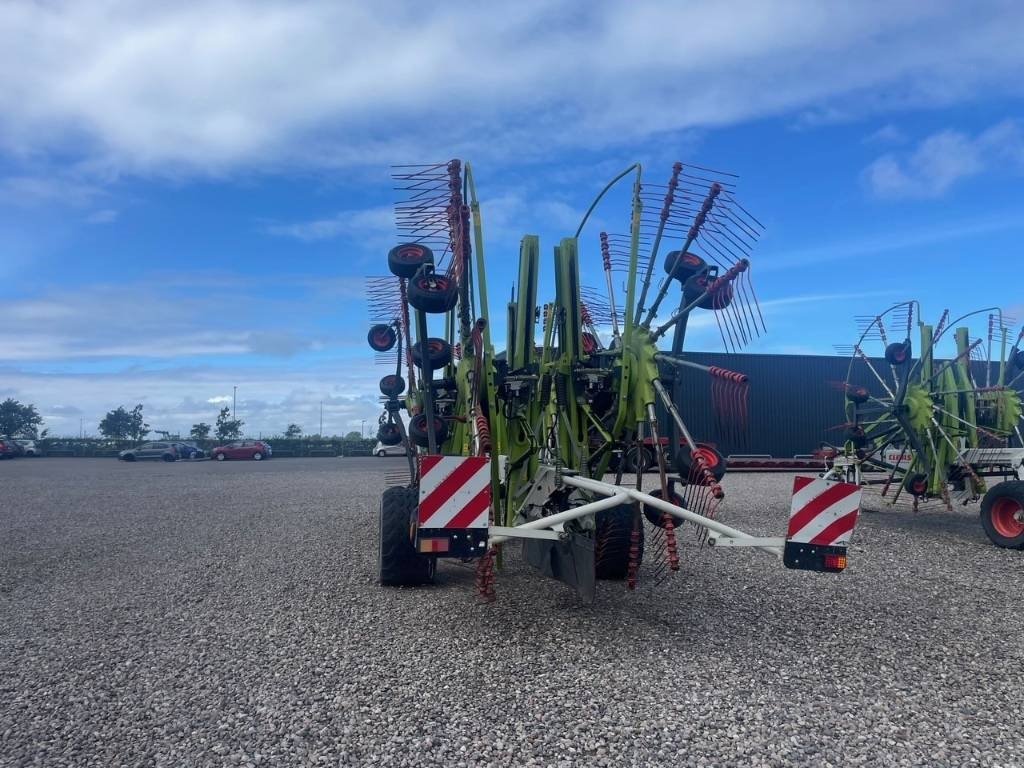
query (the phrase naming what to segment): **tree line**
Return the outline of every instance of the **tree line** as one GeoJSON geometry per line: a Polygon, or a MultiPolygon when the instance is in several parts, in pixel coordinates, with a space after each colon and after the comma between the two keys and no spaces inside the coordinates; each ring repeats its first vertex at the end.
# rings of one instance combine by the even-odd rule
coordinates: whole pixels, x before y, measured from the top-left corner
{"type": "MultiPolygon", "coordinates": [[[[42,428],[43,420],[34,405],[21,403],[13,398],[8,398],[0,403],[0,436],[38,440],[46,438],[49,430],[42,428]]],[[[120,442],[132,441],[139,442],[145,440],[152,430],[150,424],[145,421],[142,404],[137,404],[131,409],[121,406],[106,413],[98,426],[98,431],[106,438],[120,442]]],[[[242,438],[243,420],[232,417],[230,408],[224,406],[219,412],[213,425],[205,422],[200,422],[192,425],[189,436],[192,440],[205,441],[212,437],[219,441],[230,441],[242,438]]],[[[300,425],[291,422],[283,433],[285,439],[300,439],[304,432],[300,425]]],[[[361,432],[351,431],[344,438],[348,440],[362,439],[361,432]]],[[[167,432],[156,431],[167,436],[167,432]]]]}

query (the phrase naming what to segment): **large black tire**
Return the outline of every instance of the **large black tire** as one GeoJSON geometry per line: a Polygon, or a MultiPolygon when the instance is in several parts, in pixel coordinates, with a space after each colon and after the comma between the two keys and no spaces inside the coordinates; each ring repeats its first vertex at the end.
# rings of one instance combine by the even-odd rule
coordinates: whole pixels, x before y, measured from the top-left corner
{"type": "Polygon", "coordinates": [[[398,586],[419,585],[432,582],[437,560],[419,554],[412,543],[411,534],[418,503],[418,494],[415,488],[401,487],[392,487],[385,490],[381,501],[379,517],[379,548],[378,567],[379,583],[385,586],[398,586]]]}
{"type": "Polygon", "coordinates": [[[908,362],[912,356],[912,347],[908,341],[902,342],[894,342],[889,344],[885,350],[884,357],[889,364],[895,366],[902,365],[908,362]]]}
{"type": "MultiPolygon", "coordinates": [[[[449,364],[452,359],[452,349],[450,344],[445,340],[438,338],[428,338],[426,341],[428,361],[432,370],[438,370],[449,364]]],[[[422,368],[422,348],[420,342],[412,343],[411,355],[414,363],[417,367],[422,368]]]]}
{"type": "Polygon", "coordinates": [[[397,342],[397,335],[395,329],[391,326],[384,324],[377,324],[371,327],[367,335],[367,339],[368,343],[373,350],[377,352],[386,352],[392,349],[397,342]]]}
{"type": "Polygon", "coordinates": [[[453,309],[458,300],[456,284],[445,275],[431,274],[421,272],[409,281],[407,292],[409,304],[416,309],[429,314],[443,314],[453,309]]]}
{"type": "Polygon", "coordinates": [[[680,251],[674,250],[667,253],[664,265],[664,270],[675,279],[684,283],[695,274],[706,270],[707,265],[704,259],[693,253],[687,252],[680,257],[680,251]]]}
{"type": "MultiPolygon", "coordinates": [[[[697,443],[697,450],[704,459],[716,482],[720,482],[727,471],[727,461],[721,453],[711,446],[703,443],[697,443]]],[[[676,458],[676,467],[681,479],[685,482],[692,482],[696,485],[705,485],[703,478],[690,477],[694,472],[694,462],[689,449],[681,446],[677,451],[676,458]]]]}
{"type": "Polygon", "coordinates": [[[993,486],[984,496],[981,505],[980,515],[982,527],[992,543],[1000,547],[1012,549],[1024,549],[1024,481],[1004,481],[993,486]]]}
{"type": "Polygon", "coordinates": [[[400,396],[405,389],[406,384],[402,376],[395,374],[390,374],[381,378],[379,385],[380,390],[382,394],[390,398],[400,396]]]}
{"type": "MultiPolygon", "coordinates": [[[[630,555],[630,545],[634,522],[634,509],[632,504],[624,504],[595,513],[596,526],[595,539],[595,574],[597,579],[608,580],[621,580],[627,578],[630,555]]],[[[638,563],[642,560],[644,543],[644,530],[641,524],[639,531],[639,550],[638,563]]]]}
{"type": "Polygon", "coordinates": [[[391,272],[399,278],[412,278],[424,264],[434,264],[433,252],[427,246],[417,243],[408,243],[399,245],[391,249],[388,254],[388,265],[391,272]]]}
{"type": "MultiPolygon", "coordinates": [[[[665,513],[661,510],[644,504],[643,509],[645,517],[651,524],[660,528],[665,528],[665,513]]],[[[669,497],[670,502],[679,507],[685,508],[686,504],[684,498],[677,492],[672,491],[669,497]]],[[[673,527],[677,529],[682,525],[683,521],[676,517],[670,515],[673,523],[673,527]]],[[[661,488],[650,491],[650,495],[659,499],[663,498],[661,488]]]]}
{"type": "Polygon", "coordinates": [[[394,423],[385,423],[380,426],[378,432],[378,439],[384,446],[392,446],[399,445],[402,441],[402,436],[401,431],[398,425],[394,423]]]}
{"type": "MultiPolygon", "coordinates": [[[[420,413],[415,416],[409,421],[408,428],[409,439],[414,444],[421,447],[428,447],[429,443],[428,436],[428,426],[426,414],[420,413]]],[[[447,439],[449,431],[447,422],[441,416],[437,415],[434,419],[435,435],[435,441],[438,446],[447,439]]]]}
{"type": "Polygon", "coordinates": [[[711,310],[720,310],[729,306],[733,297],[733,291],[730,283],[726,283],[713,293],[709,293],[700,298],[717,278],[711,278],[707,272],[693,274],[684,284],[684,304],[689,305],[701,298],[697,306],[702,309],[711,310]]]}
{"type": "Polygon", "coordinates": [[[636,473],[639,468],[641,474],[645,473],[655,466],[655,460],[652,451],[645,446],[641,446],[639,449],[634,445],[626,449],[623,455],[623,467],[625,472],[636,473]]]}

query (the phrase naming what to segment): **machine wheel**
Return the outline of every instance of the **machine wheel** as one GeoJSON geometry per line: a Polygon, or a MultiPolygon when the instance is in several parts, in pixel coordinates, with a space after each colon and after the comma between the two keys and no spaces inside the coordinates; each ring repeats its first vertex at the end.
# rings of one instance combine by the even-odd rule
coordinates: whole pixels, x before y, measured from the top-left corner
{"type": "Polygon", "coordinates": [[[980,513],[982,527],[992,543],[1000,547],[1015,549],[1024,549],[1024,481],[1004,481],[993,486],[983,497],[980,513]]]}
{"type": "MultiPolygon", "coordinates": [[[[704,459],[704,463],[711,472],[716,482],[720,482],[727,471],[727,462],[724,456],[712,446],[698,442],[696,453],[704,459]]],[[[676,455],[676,467],[681,479],[685,482],[689,482],[698,485],[705,485],[704,479],[693,475],[695,463],[690,451],[681,446],[676,455]]]]}
{"type": "MultiPolygon", "coordinates": [[[[596,527],[595,538],[595,566],[597,579],[612,580],[621,580],[627,578],[630,555],[630,545],[634,521],[634,509],[632,504],[623,504],[615,507],[597,512],[595,516],[596,527]]],[[[644,531],[641,525],[639,532],[639,553],[638,562],[643,559],[644,531]]]]}
{"type": "Polygon", "coordinates": [[[707,265],[704,259],[693,253],[687,252],[676,262],[677,257],[679,257],[680,251],[676,250],[668,253],[665,260],[664,267],[665,272],[677,280],[684,283],[693,275],[706,269],[707,265]]]}
{"type": "Polygon", "coordinates": [[[377,352],[386,352],[392,349],[397,342],[397,334],[393,327],[385,324],[378,324],[371,327],[368,333],[367,338],[370,347],[377,352]]]}
{"type": "Polygon", "coordinates": [[[407,291],[409,305],[428,314],[442,314],[451,310],[457,302],[457,292],[455,284],[448,277],[443,275],[421,273],[410,280],[407,291]]]}
{"type": "MultiPolygon", "coordinates": [[[[411,442],[420,447],[428,447],[429,443],[428,436],[428,424],[426,414],[420,413],[413,417],[410,421],[408,427],[408,431],[411,442]]],[[[437,445],[441,444],[448,438],[448,424],[439,414],[434,417],[435,439],[437,445]]]]}
{"type": "Polygon", "coordinates": [[[379,518],[379,580],[382,585],[391,586],[419,585],[429,583],[433,580],[437,560],[419,554],[413,546],[411,534],[418,503],[418,494],[415,488],[401,487],[391,487],[384,491],[381,502],[379,518]]]}
{"type": "Polygon", "coordinates": [[[378,431],[378,439],[384,446],[394,446],[400,444],[402,440],[401,431],[396,423],[386,423],[381,425],[378,431]]]}
{"type": "Polygon", "coordinates": [[[376,456],[380,458],[384,458],[386,454],[384,450],[380,450],[376,452],[376,456]]]}
{"type": "Polygon", "coordinates": [[[174,455],[169,453],[162,455],[162,460],[166,462],[174,462],[176,459],[174,455]]]}
{"type": "Polygon", "coordinates": [[[646,472],[653,467],[655,463],[654,458],[650,450],[644,446],[638,449],[635,445],[626,450],[623,457],[624,466],[624,470],[628,472],[635,473],[639,470],[641,474],[646,472]]]}
{"type": "Polygon", "coordinates": [[[889,364],[895,366],[904,364],[911,359],[912,353],[910,344],[906,342],[893,342],[888,345],[885,350],[884,357],[889,364]]]}
{"type": "MultiPolygon", "coordinates": [[[[452,349],[450,344],[445,340],[438,338],[428,338],[426,341],[428,361],[432,370],[437,370],[449,364],[452,359],[452,349]]],[[[414,364],[418,367],[422,368],[422,351],[421,344],[417,342],[412,345],[411,354],[414,364]]]]}
{"type": "Polygon", "coordinates": [[[379,385],[380,390],[382,394],[388,397],[397,397],[405,390],[406,384],[404,380],[400,375],[394,374],[390,374],[381,378],[379,385]]]}
{"type": "MultiPolygon", "coordinates": [[[[711,278],[707,272],[700,272],[689,277],[684,284],[684,302],[689,305],[696,301],[707,291],[709,286],[716,278],[711,278]]],[[[702,309],[711,310],[717,310],[727,308],[731,302],[733,293],[731,284],[726,283],[714,293],[710,293],[701,298],[697,306],[702,309]]]]}
{"type": "Polygon", "coordinates": [[[929,481],[927,475],[919,473],[915,473],[906,477],[904,481],[904,487],[912,496],[920,498],[926,496],[928,492],[929,481]]]}
{"type": "Polygon", "coordinates": [[[388,262],[389,270],[396,276],[402,278],[412,278],[421,267],[426,264],[432,265],[434,261],[433,253],[428,247],[417,243],[400,244],[388,252],[388,262]]]}
{"type": "Polygon", "coordinates": [[[255,452],[251,458],[255,461],[260,461],[264,458],[261,452],[255,452]]]}
{"type": "MultiPolygon", "coordinates": [[[[643,511],[646,518],[652,525],[660,528],[664,528],[664,514],[661,510],[645,505],[644,504],[643,511]]],[[[681,495],[676,492],[670,492],[669,500],[672,504],[686,509],[685,501],[681,495]]],[[[651,491],[650,495],[656,498],[662,499],[662,493],[660,488],[651,491]]],[[[677,529],[681,527],[683,521],[678,518],[672,517],[674,528],[677,529]]]]}

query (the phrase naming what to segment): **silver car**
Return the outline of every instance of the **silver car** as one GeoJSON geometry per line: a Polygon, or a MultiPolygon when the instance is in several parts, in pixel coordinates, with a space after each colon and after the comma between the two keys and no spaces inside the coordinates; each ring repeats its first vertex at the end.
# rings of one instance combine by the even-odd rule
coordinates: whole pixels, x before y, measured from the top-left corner
{"type": "Polygon", "coordinates": [[[14,441],[19,445],[20,445],[24,456],[31,457],[42,456],[43,454],[42,450],[37,446],[33,440],[29,439],[18,439],[14,441]]]}
{"type": "Polygon", "coordinates": [[[178,460],[177,449],[173,443],[165,442],[146,442],[137,447],[121,451],[118,456],[119,460],[132,462],[139,460],[161,460],[171,462],[178,460]]]}
{"type": "Polygon", "coordinates": [[[406,447],[402,444],[391,446],[387,446],[378,441],[378,442],[374,449],[374,455],[379,457],[390,456],[406,456],[406,447]]]}

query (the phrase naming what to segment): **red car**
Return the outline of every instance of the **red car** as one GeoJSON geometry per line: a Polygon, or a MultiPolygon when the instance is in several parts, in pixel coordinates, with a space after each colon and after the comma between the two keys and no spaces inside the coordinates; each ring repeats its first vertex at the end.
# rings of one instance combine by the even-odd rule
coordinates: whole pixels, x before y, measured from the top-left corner
{"type": "Polygon", "coordinates": [[[13,439],[7,438],[0,438],[0,459],[8,458],[12,458],[23,455],[23,451],[20,445],[16,443],[13,439]]]}
{"type": "Polygon", "coordinates": [[[272,449],[270,445],[260,440],[243,440],[216,447],[211,452],[211,457],[221,462],[227,459],[250,459],[258,461],[272,456],[272,449]]]}

